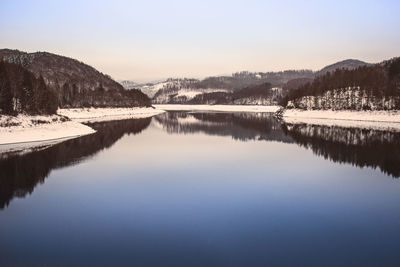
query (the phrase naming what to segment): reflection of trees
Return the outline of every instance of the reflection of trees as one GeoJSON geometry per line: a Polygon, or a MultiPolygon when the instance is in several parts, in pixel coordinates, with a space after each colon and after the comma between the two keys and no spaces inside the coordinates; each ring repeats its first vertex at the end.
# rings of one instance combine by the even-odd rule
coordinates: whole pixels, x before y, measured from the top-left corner
{"type": "Polygon", "coordinates": [[[400,133],[377,130],[362,129],[356,128],[333,127],[302,124],[289,124],[283,126],[283,131],[293,138],[298,145],[309,148],[317,155],[336,162],[343,163],[348,163],[360,167],[370,167],[375,168],[379,167],[381,171],[394,177],[400,177],[400,133]]]}
{"type": "Polygon", "coordinates": [[[10,200],[16,197],[24,197],[27,193],[31,193],[39,182],[43,183],[51,170],[75,164],[92,156],[103,149],[110,147],[125,134],[138,134],[150,124],[151,118],[144,118],[146,119],[124,120],[107,122],[103,122],[90,124],[91,127],[97,130],[96,134],[89,135],[74,139],[69,140],[46,149],[18,156],[14,155],[0,160],[0,208],[3,208],[9,204],[10,200]]]}
{"type": "Polygon", "coordinates": [[[288,142],[294,142],[301,146],[311,149],[315,154],[339,163],[348,163],[360,167],[366,167],[379,168],[383,172],[394,177],[400,177],[400,133],[378,130],[374,130],[355,128],[333,127],[303,124],[283,124],[267,113],[199,113],[169,112],[156,117],[156,119],[164,128],[168,133],[181,133],[185,134],[202,132],[210,135],[229,136],[236,140],[246,141],[247,140],[266,140],[288,142]]]}
{"type": "Polygon", "coordinates": [[[287,137],[282,131],[279,122],[271,115],[267,113],[198,113],[176,112],[169,112],[157,116],[155,118],[163,127],[168,133],[181,133],[186,134],[203,132],[209,135],[230,136],[235,140],[245,141],[248,140],[266,140],[286,142],[292,142],[290,137],[287,137]]]}

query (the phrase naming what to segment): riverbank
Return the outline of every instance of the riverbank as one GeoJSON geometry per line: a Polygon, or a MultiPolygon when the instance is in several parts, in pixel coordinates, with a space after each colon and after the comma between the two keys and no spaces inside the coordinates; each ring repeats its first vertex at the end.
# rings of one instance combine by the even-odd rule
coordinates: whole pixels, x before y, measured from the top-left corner
{"type": "Polygon", "coordinates": [[[311,110],[289,109],[285,109],[280,115],[285,122],[295,124],[304,123],[331,126],[335,126],[357,128],[369,128],[385,130],[393,130],[400,131],[400,111],[368,111],[328,110],[311,110]]]}
{"type": "Polygon", "coordinates": [[[61,116],[56,115],[46,116],[31,116],[20,114],[17,116],[0,116],[0,145],[45,141],[69,138],[90,134],[96,131],[88,126],[61,116]]]}
{"type": "Polygon", "coordinates": [[[278,106],[274,106],[252,105],[192,105],[170,104],[160,104],[158,105],[154,105],[157,109],[173,111],[173,110],[180,111],[216,111],[237,112],[276,112],[281,108],[278,106]]]}
{"type": "Polygon", "coordinates": [[[160,114],[165,112],[165,110],[153,108],[154,107],[139,107],[137,108],[84,108],[62,109],[58,109],[57,113],[60,115],[65,116],[72,120],[82,122],[86,122],[107,121],[111,120],[132,119],[145,118],[160,114]]]}
{"type": "Polygon", "coordinates": [[[58,109],[58,115],[42,116],[31,116],[20,114],[17,116],[12,116],[0,115],[0,147],[0,153],[7,151],[11,151],[19,147],[24,147],[24,149],[28,147],[42,146],[42,142],[46,142],[54,143],[68,139],[94,133],[96,131],[81,122],[107,121],[134,118],[144,118],[153,116],[165,112],[154,108],[83,108],[79,109],[58,109]],[[21,146],[20,143],[27,143],[21,146]]]}

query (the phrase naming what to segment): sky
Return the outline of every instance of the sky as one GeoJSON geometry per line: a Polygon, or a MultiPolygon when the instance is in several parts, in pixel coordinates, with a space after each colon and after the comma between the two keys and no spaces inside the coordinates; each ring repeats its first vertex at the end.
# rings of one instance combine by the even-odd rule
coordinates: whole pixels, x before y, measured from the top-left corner
{"type": "Polygon", "coordinates": [[[28,52],[45,51],[75,58],[88,64],[118,80],[127,79],[141,82],[158,80],[170,77],[187,77],[200,78],[216,75],[224,75],[243,70],[264,72],[291,69],[308,69],[317,70],[329,64],[345,59],[352,58],[374,63],[400,55],[400,0],[382,0],[290,1],[248,0],[244,1],[226,0],[179,1],[171,0],[166,1],[158,0],[135,1],[117,0],[110,1],[100,0],[70,0],[66,1],[38,0],[0,0],[0,48],[17,49],[28,52]]]}

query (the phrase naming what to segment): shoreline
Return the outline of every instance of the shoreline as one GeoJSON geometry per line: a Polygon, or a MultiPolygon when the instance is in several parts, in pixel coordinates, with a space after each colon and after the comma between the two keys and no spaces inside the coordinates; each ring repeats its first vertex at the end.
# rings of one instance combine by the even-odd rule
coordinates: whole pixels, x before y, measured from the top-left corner
{"type": "MultiPolygon", "coordinates": [[[[169,111],[207,111],[230,112],[266,112],[273,113],[282,109],[278,106],[238,105],[192,105],[166,104],[145,108],[140,107],[132,108],[88,108],[58,109],[57,115],[41,116],[30,116],[21,114],[15,117],[4,115],[0,116],[0,153],[4,153],[4,151],[14,151],[13,147],[39,147],[44,145],[44,143],[55,143],[85,135],[95,133],[94,129],[81,123],[86,122],[95,122],[116,120],[146,118],[169,111]],[[70,118],[66,122],[64,117],[70,118]],[[10,148],[5,149],[6,146],[10,148]]],[[[283,121],[290,124],[299,124],[304,123],[309,124],[355,128],[377,129],[381,130],[400,131],[400,111],[353,111],[341,110],[337,111],[329,110],[314,110],[284,109],[280,115],[283,121]]]]}
{"type": "Polygon", "coordinates": [[[198,105],[176,104],[156,104],[152,105],[158,109],[173,111],[213,111],[246,112],[268,112],[272,113],[277,111],[282,107],[278,106],[274,106],[252,105],[204,105],[202,104],[198,105]]]}
{"type": "Polygon", "coordinates": [[[302,123],[329,126],[333,126],[353,128],[359,128],[372,129],[396,131],[400,131],[400,111],[361,111],[339,110],[336,111],[332,110],[311,110],[289,109],[285,109],[280,115],[283,121],[290,124],[300,124],[302,123]]]}
{"type": "Polygon", "coordinates": [[[20,114],[16,116],[0,115],[0,153],[17,152],[52,145],[70,139],[94,133],[97,131],[81,122],[88,122],[107,121],[127,119],[143,118],[150,117],[166,111],[148,107],[150,108],[90,108],[68,109],[58,109],[57,114],[44,116],[40,115],[28,115],[20,114]],[[70,120],[65,120],[66,116],[70,120]]]}
{"type": "MultiPolygon", "coordinates": [[[[51,141],[68,138],[72,138],[94,133],[96,131],[90,127],[75,121],[59,121],[61,120],[53,121],[60,116],[55,115],[49,116],[40,116],[40,124],[34,124],[38,116],[34,116],[18,115],[18,116],[10,119],[10,117],[6,118],[14,124],[20,124],[18,125],[4,127],[0,127],[0,145],[14,145],[18,146],[23,143],[29,143],[45,141],[51,141]]],[[[5,115],[1,117],[4,119],[5,115]]],[[[2,151],[1,146],[0,151],[2,151]]]]}
{"type": "Polygon", "coordinates": [[[120,108],[92,108],[82,108],[60,109],[57,110],[57,114],[60,115],[65,116],[72,120],[80,122],[89,122],[106,121],[128,119],[145,118],[160,114],[165,112],[165,110],[149,107],[120,108]]]}

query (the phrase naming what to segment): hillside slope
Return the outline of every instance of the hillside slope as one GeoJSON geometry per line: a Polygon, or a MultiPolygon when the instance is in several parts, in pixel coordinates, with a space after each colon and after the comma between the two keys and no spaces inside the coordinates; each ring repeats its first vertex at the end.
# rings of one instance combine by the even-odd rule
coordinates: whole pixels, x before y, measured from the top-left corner
{"type": "MultiPolygon", "coordinates": [[[[198,103],[203,96],[211,101],[213,96],[220,98],[221,95],[228,94],[248,88],[268,83],[274,87],[281,87],[290,80],[302,78],[311,79],[314,77],[314,73],[309,70],[298,70],[300,71],[291,70],[287,71],[275,72],[240,72],[232,74],[232,76],[215,76],[206,78],[202,80],[192,79],[169,79],[165,82],[153,86],[152,94],[154,92],[154,88],[160,89],[154,94],[153,100],[154,103],[163,104],[179,104],[198,103]]],[[[257,102],[246,103],[249,104],[256,104],[261,102],[257,102]]],[[[147,88],[143,88],[143,91],[148,90],[147,88]]],[[[255,95],[254,97],[259,97],[255,95]]],[[[215,101],[220,101],[216,99],[215,101]]]]}
{"type": "Polygon", "coordinates": [[[92,67],[74,59],[45,52],[27,53],[16,50],[4,49],[0,49],[0,58],[7,62],[19,64],[35,74],[36,77],[42,76],[47,86],[54,92],[57,97],[59,107],[84,107],[88,106],[101,107],[110,107],[151,106],[151,101],[147,96],[138,90],[126,90],[117,82],[92,67]]]}
{"type": "Polygon", "coordinates": [[[355,69],[337,69],[333,72],[329,72],[314,79],[314,82],[303,85],[296,90],[290,91],[280,104],[289,108],[312,109],[328,109],[341,110],[345,109],[352,110],[400,110],[400,58],[396,58],[377,64],[359,67],[355,69]]]}

